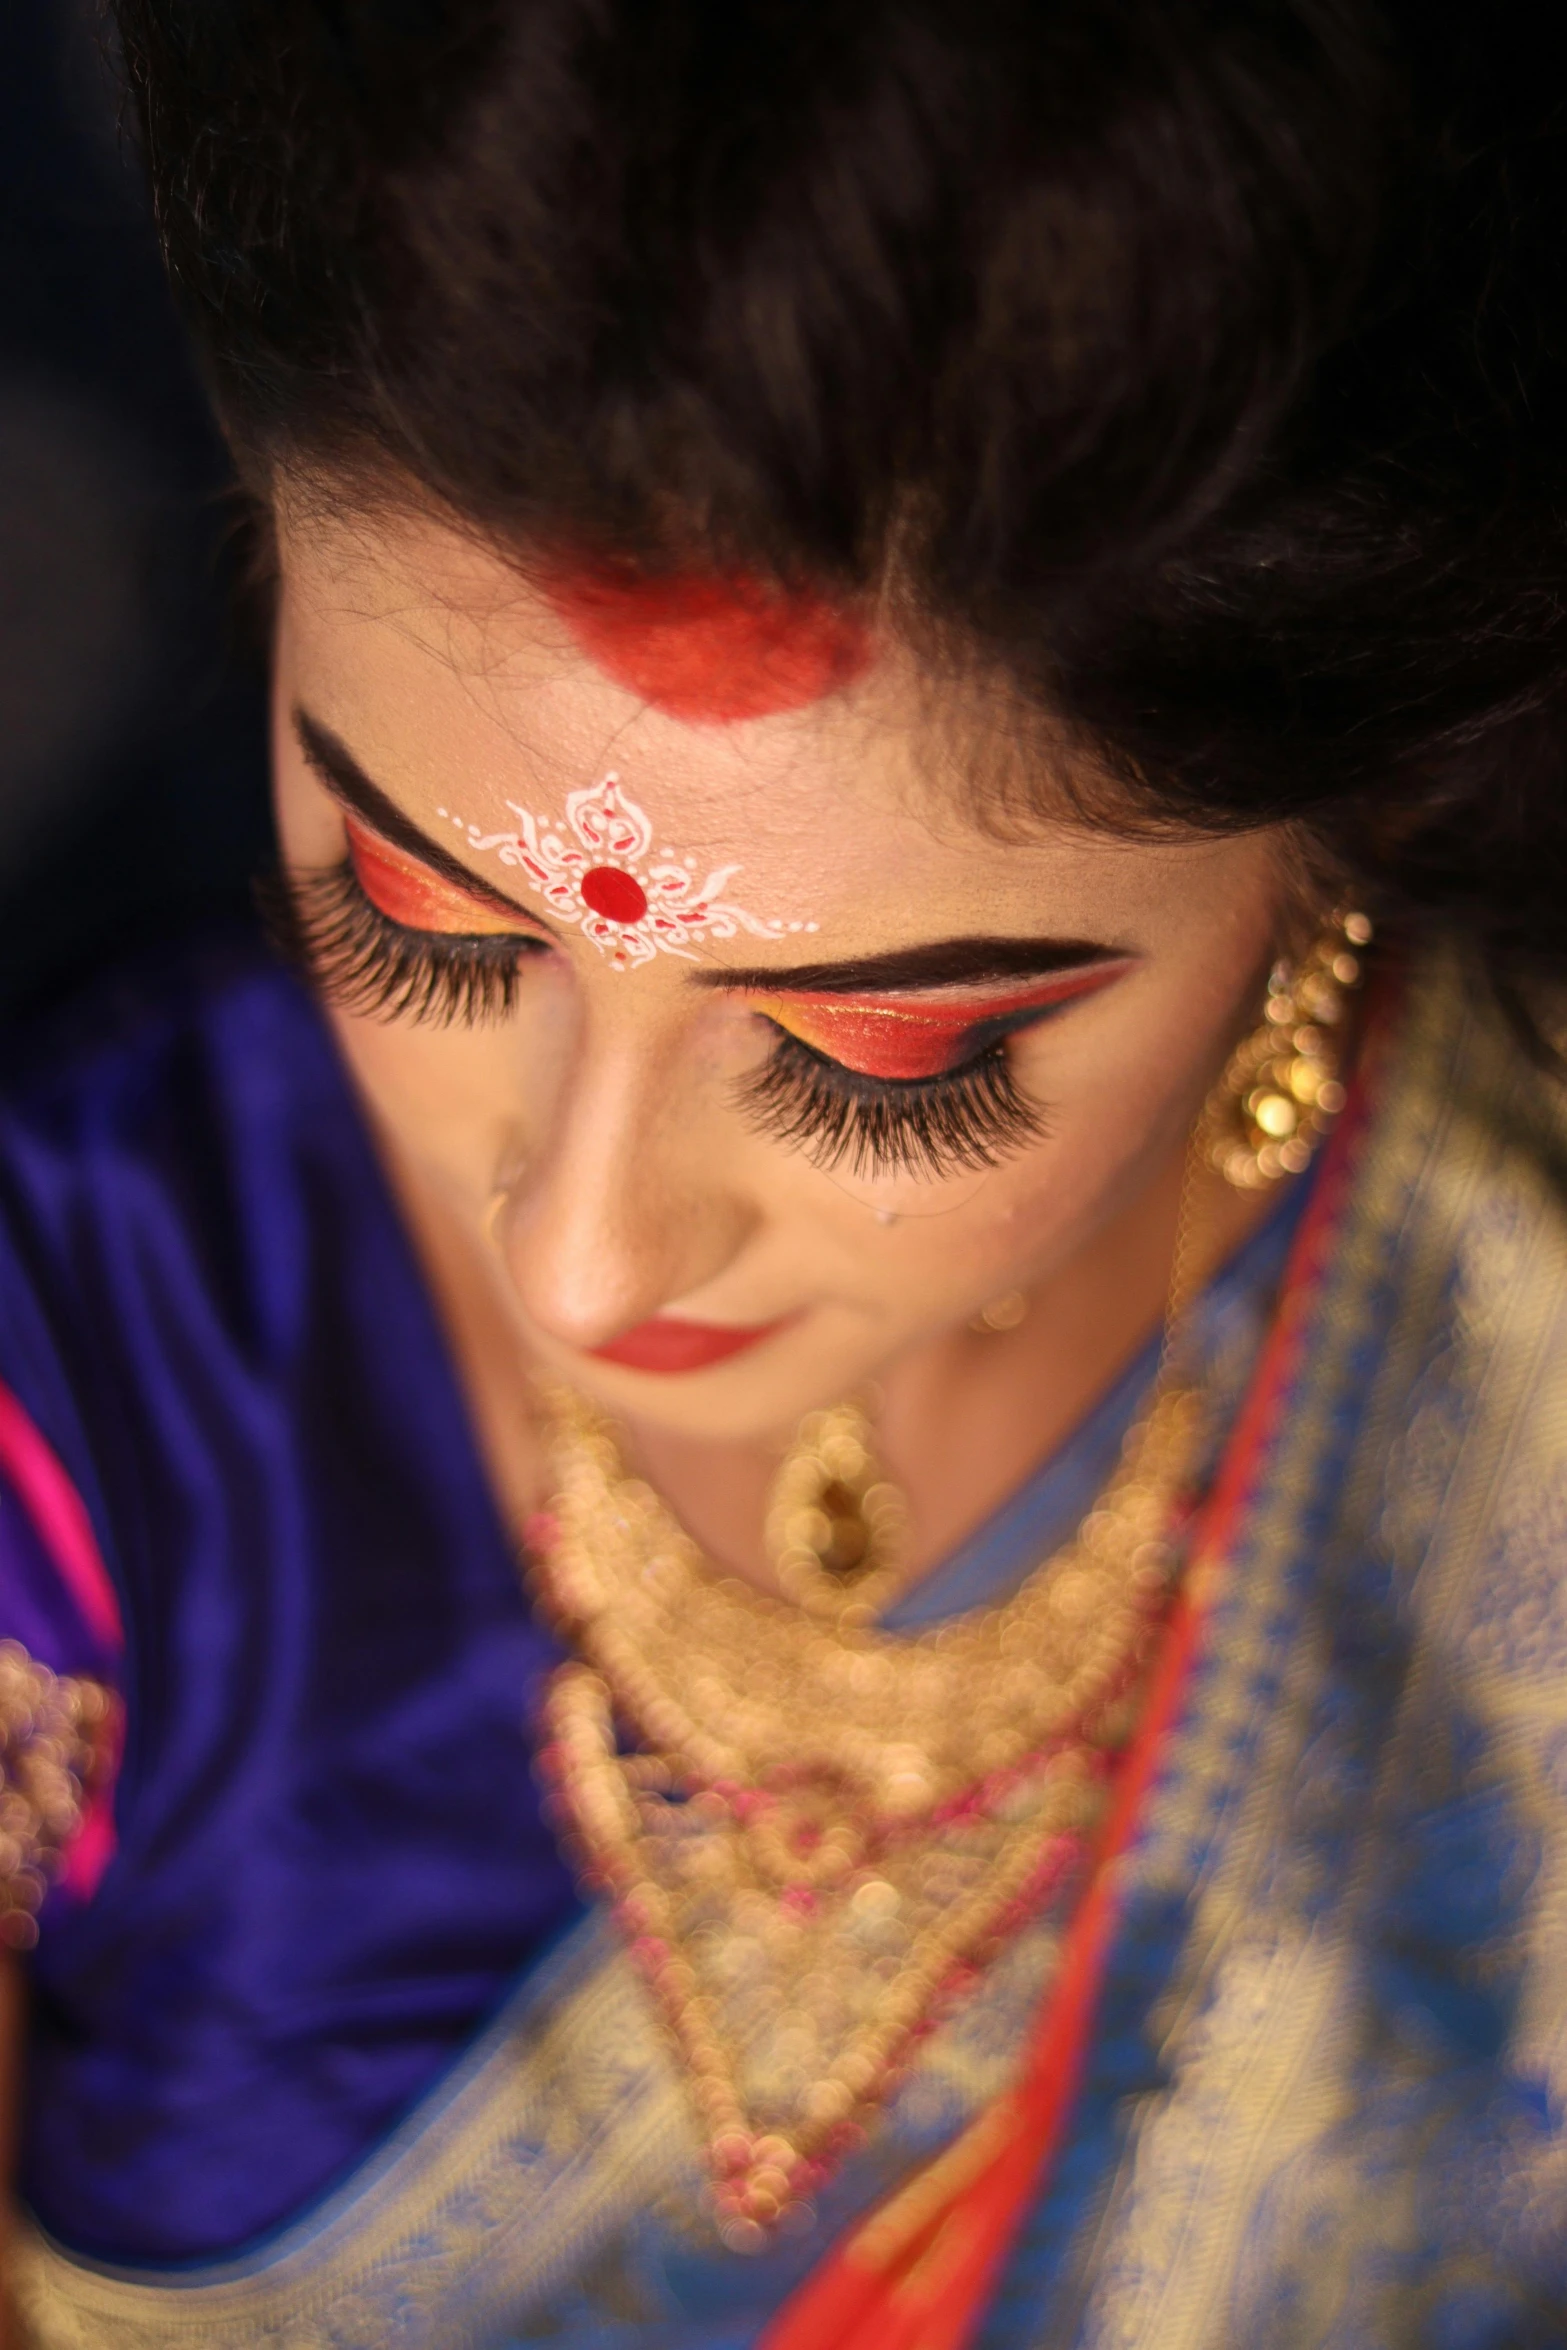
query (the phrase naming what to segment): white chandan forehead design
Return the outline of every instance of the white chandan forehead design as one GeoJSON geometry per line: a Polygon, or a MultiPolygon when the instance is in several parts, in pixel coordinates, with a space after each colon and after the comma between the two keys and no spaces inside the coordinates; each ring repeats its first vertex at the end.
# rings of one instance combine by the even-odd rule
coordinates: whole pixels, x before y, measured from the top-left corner
{"type": "Polygon", "coordinates": [[[744,933],[767,939],[816,930],[818,924],[759,919],[720,894],[741,868],[736,863],[710,871],[698,885],[694,861],[666,848],[650,862],[653,829],[644,811],[622,789],[614,771],[567,796],[565,822],[533,814],[507,801],[519,822],[516,832],[486,833],[445,809],[437,811],[461,830],[470,849],[496,852],[502,863],[519,871],[557,919],[581,925],[585,934],[620,969],[647,962],[661,952],[695,960],[688,942],[706,937],[725,939],[744,933]]]}

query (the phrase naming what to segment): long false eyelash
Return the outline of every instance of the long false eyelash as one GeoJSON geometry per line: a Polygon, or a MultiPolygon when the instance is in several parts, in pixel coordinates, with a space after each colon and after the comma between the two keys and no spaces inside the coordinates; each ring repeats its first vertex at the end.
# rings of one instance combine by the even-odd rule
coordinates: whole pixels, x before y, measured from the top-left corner
{"type": "Polygon", "coordinates": [[[990,1166],[1044,1132],[1043,1114],[1019,1094],[1004,1044],[994,1044],[966,1066],[939,1076],[910,1080],[880,1080],[845,1068],[782,1030],[765,1066],[743,1082],[743,1105],[754,1126],[804,1151],[816,1166],[829,1171],[844,1169],[859,1178],[903,1171],[933,1179],[990,1166]]]}
{"type": "MultiPolygon", "coordinates": [[[[878,1080],[848,1069],[781,1030],[767,1064],[743,1086],[744,1106],[754,1125],[806,1153],[817,1166],[863,1177],[903,1170],[936,1179],[958,1171],[984,1169],[1043,1132],[1043,1116],[1017,1092],[1004,1043],[997,1042],[960,1070],[919,1080],[878,1080]]],[[[273,943],[312,977],[330,1001],[356,1013],[441,1025],[477,1025],[501,1019],[514,1007],[524,963],[549,947],[526,937],[438,935],[407,930],[370,903],[346,858],[334,868],[294,876],[279,874],[258,885],[257,894],[273,943]]]]}
{"type": "Polygon", "coordinates": [[[370,903],[346,858],[335,867],[297,875],[278,874],[259,885],[257,893],[272,940],[289,959],[305,969],[328,999],[346,1010],[388,1020],[399,1018],[436,1025],[479,1025],[504,1019],[515,1002],[523,964],[549,947],[526,937],[420,933],[401,926],[370,903]]]}

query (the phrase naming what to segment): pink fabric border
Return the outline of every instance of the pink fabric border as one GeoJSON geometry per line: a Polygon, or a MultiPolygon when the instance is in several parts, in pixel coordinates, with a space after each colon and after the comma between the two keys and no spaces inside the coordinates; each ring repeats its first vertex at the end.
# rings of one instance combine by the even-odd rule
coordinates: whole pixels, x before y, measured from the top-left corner
{"type": "Polygon", "coordinates": [[[10,1390],[0,1383],[0,1469],[12,1483],[81,1614],[97,1639],[123,1652],[124,1636],[119,1605],[85,1506],[60,1461],[10,1390]]]}
{"type": "MultiPolygon", "coordinates": [[[[95,1637],[121,1655],[125,1635],[118,1601],[83,1501],[54,1451],[10,1390],[0,1383],[0,1467],[15,1490],[80,1613],[95,1637]]],[[[90,1897],[116,1849],[111,1806],[113,1769],[93,1791],[81,1826],[64,1857],[59,1884],[81,1900],[90,1897]]]]}

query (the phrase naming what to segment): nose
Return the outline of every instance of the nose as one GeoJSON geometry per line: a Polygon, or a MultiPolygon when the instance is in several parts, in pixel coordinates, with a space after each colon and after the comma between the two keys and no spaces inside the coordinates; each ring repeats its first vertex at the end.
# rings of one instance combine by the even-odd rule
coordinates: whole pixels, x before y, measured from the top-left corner
{"type": "Polygon", "coordinates": [[[497,1238],[521,1304],[536,1328],[573,1348],[591,1348],[696,1294],[731,1262],[755,1224],[757,1211],[728,1182],[708,1106],[681,1087],[677,1048],[645,1038],[597,1047],[585,1036],[553,1106],[553,1113],[499,1220],[497,1238]]]}

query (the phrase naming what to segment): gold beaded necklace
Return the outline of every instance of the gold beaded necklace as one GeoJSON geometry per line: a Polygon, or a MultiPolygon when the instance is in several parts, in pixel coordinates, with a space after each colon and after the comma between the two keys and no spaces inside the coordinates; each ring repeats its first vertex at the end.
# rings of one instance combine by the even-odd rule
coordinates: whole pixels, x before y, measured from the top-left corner
{"type": "MultiPolygon", "coordinates": [[[[554,1387],[541,1395],[557,1491],[551,1513],[531,1530],[536,1593],[577,1654],[551,1678],[544,1754],[583,1874],[610,1897],[682,2056],[709,2154],[720,2233],[735,2250],[809,2217],[809,2197],[888,2095],[921,2034],[1077,1864],[1102,1815],[1113,1758],[1135,1727],[1141,1679],[1177,1569],[1179,1517],[1207,1440],[1203,1394],[1166,1367],[1096,1508],[1005,1602],[908,1635],[869,1621],[864,1589],[837,1587],[798,1516],[809,1509],[810,1475],[792,1460],[775,1488],[774,1532],[818,1553],[815,1573],[794,1559],[794,1605],[717,1572],[648,1484],[628,1474],[607,1421],[578,1394],[554,1387]]],[[[817,1475],[852,1490],[863,1422],[813,1415],[803,1448],[817,1475]]],[[[867,1572],[881,1582],[892,1570],[873,1537],[867,1572]]]]}

